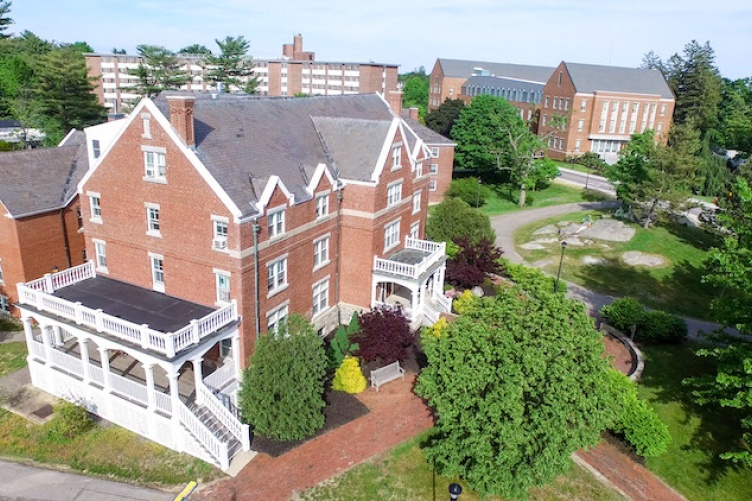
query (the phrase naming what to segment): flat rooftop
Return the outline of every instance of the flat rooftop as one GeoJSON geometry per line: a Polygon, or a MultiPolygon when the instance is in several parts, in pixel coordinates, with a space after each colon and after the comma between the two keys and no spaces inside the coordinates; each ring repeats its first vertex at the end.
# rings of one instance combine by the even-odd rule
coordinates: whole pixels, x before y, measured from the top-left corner
{"type": "Polygon", "coordinates": [[[52,295],[73,302],[80,301],[84,306],[94,309],[101,309],[105,313],[136,324],[148,324],[150,328],[162,332],[174,332],[188,325],[191,320],[197,320],[215,311],[215,309],[105,277],[98,276],[57,290],[52,295]]]}
{"type": "Polygon", "coordinates": [[[389,260],[410,265],[416,265],[422,262],[430,253],[414,249],[404,248],[397,251],[388,257],[389,260]]]}

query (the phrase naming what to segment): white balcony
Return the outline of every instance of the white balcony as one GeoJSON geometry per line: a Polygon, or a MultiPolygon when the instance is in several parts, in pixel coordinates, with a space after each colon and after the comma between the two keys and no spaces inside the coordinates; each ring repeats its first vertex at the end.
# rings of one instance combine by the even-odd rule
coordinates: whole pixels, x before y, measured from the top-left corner
{"type": "Polygon", "coordinates": [[[434,242],[421,240],[407,237],[405,242],[405,246],[387,259],[374,257],[374,273],[393,275],[407,279],[417,280],[426,272],[445,262],[446,254],[446,244],[442,242],[434,242]]]}

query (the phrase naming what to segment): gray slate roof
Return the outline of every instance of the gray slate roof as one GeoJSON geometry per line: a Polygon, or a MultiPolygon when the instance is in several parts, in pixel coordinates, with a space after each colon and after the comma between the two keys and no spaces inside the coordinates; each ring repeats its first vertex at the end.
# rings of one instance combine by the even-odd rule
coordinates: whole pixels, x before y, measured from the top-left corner
{"type": "Polygon", "coordinates": [[[69,136],[64,144],[55,148],[46,148],[0,153],[0,200],[14,218],[63,208],[75,193],[77,185],[88,169],[88,159],[85,142],[85,134],[81,131],[76,131],[69,136]]]}
{"type": "Polygon", "coordinates": [[[607,91],[659,95],[663,98],[674,99],[674,96],[662,74],[659,70],[654,70],[596,65],[564,62],[577,92],[590,93],[598,91],[607,91]]]}
{"type": "MultiPolygon", "coordinates": [[[[297,98],[267,98],[222,94],[213,100],[210,95],[192,94],[196,97],[194,109],[196,153],[212,175],[246,216],[256,212],[253,206],[270,176],[277,175],[299,201],[310,197],[305,188],[316,165],[323,163],[331,166],[333,161],[345,179],[368,180],[371,175],[388,130],[393,115],[387,104],[376,94],[297,98]]],[[[154,102],[169,119],[169,114],[166,97],[160,96],[154,102]]]]}
{"type": "Polygon", "coordinates": [[[456,145],[452,140],[413,120],[408,118],[404,118],[405,121],[426,145],[456,145]]]}
{"type": "Polygon", "coordinates": [[[472,74],[474,69],[479,67],[490,71],[493,76],[511,78],[545,83],[554,71],[554,67],[499,63],[438,58],[445,76],[452,77],[460,77],[469,78],[472,74]]]}

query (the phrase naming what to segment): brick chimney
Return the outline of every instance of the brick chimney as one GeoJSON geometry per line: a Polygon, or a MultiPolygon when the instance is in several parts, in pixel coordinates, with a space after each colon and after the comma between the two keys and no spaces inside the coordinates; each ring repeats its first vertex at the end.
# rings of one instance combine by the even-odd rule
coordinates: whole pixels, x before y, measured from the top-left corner
{"type": "Polygon", "coordinates": [[[167,96],[169,108],[169,119],[172,126],[184,140],[187,146],[191,147],[195,146],[194,121],[193,114],[195,97],[191,96],[167,96]]]}
{"type": "Polygon", "coordinates": [[[414,121],[419,121],[419,108],[415,107],[411,107],[408,111],[408,118],[414,121]]]}
{"type": "Polygon", "coordinates": [[[401,91],[389,91],[387,95],[387,101],[391,109],[397,116],[401,116],[402,112],[402,99],[403,95],[401,91]]]}

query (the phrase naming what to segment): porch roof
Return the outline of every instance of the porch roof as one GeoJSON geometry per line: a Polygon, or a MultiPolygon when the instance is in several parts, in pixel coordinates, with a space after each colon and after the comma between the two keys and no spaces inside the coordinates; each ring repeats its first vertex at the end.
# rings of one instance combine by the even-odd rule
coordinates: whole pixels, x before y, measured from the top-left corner
{"type": "Polygon", "coordinates": [[[101,309],[108,314],[136,324],[148,324],[151,329],[163,332],[175,332],[189,324],[191,320],[200,319],[213,312],[213,308],[208,307],[153,291],[129,284],[100,276],[81,281],[54,291],[52,295],[73,302],[80,301],[84,306],[94,309],[101,309]]]}
{"type": "Polygon", "coordinates": [[[409,248],[402,248],[388,257],[388,260],[412,265],[416,265],[431,254],[430,252],[409,248]]]}

